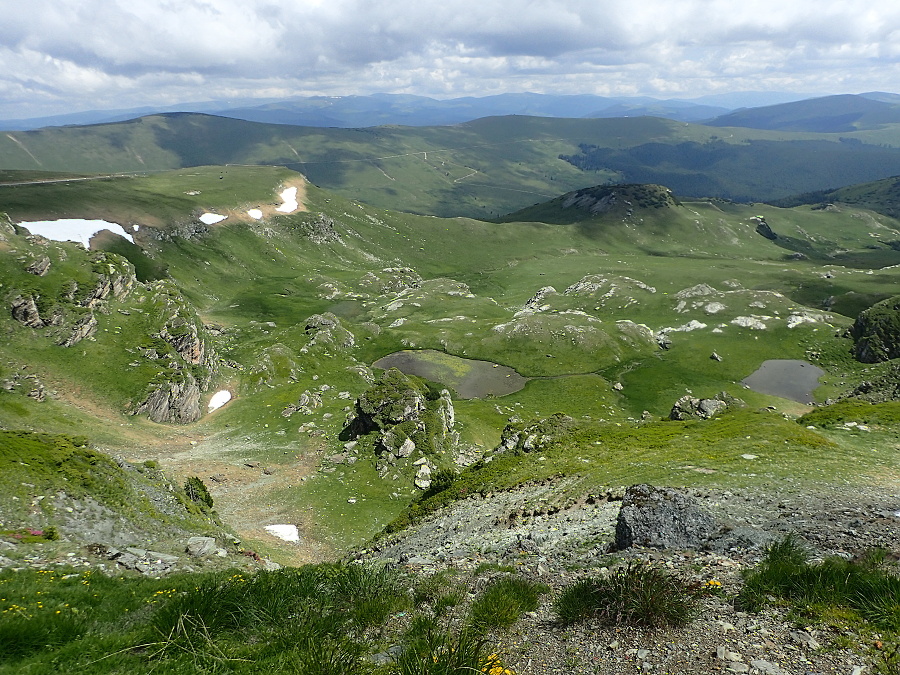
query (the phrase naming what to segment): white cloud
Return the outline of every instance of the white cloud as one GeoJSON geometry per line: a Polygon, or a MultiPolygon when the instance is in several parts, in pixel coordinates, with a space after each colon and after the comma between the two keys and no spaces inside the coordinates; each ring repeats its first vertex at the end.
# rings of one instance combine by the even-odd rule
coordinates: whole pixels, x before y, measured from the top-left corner
{"type": "Polygon", "coordinates": [[[900,6],[886,0],[811,1],[663,0],[440,0],[177,0],[4,0],[4,19],[0,26],[0,117],[242,96],[369,93],[380,90],[451,96],[517,90],[600,94],[697,95],[730,89],[791,89],[813,92],[899,90],[900,6]]]}

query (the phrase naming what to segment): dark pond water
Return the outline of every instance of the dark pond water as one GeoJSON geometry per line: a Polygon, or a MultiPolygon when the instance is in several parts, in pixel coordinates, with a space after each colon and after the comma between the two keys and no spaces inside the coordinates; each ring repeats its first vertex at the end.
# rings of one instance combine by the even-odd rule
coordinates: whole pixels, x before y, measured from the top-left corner
{"type": "Polygon", "coordinates": [[[806,404],[813,403],[812,393],[819,385],[818,381],[825,371],[805,361],[799,360],[767,360],[753,373],[741,382],[755,392],[772,395],[806,404]]]}
{"type": "Polygon", "coordinates": [[[450,355],[434,350],[405,350],[385,356],[372,364],[376,368],[387,369],[393,367],[404,373],[418,376],[444,385],[454,390],[461,399],[483,398],[488,395],[501,396],[521,390],[528,379],[518,374],[514,369],[489,362],[462,358],[450,355]]]}

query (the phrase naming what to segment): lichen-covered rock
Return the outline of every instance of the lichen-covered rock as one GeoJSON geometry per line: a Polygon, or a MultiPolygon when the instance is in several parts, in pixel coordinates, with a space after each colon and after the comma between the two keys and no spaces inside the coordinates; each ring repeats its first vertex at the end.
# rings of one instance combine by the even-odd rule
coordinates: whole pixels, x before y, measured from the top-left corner
{"type": "Polygon", "coordinates": [[[699,506],[696,500],[671,488],[659,488],[645,484],[630,486],[624,494],[616,525],[615,545],[619,551],[635,546],[662,549],[700,549],[718,534],[721,528],[714,518],[699,506]]]}

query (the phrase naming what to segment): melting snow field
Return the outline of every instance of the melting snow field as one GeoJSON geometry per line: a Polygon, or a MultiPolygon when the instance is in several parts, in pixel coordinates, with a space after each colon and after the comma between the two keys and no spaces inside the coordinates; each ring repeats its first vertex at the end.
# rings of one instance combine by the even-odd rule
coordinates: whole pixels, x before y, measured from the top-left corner
{"type": "Polygon", "coordinates": [[[210,225],[215,224],[224,220],[228,217],[221,215],[207,212],[201,215],[199,219],[203,224],[210,225]]]}
{"type": "Polygon", "coordinates": [[[298,530],[296,526],[291,524],[278,524],[266,526],[264,529],[271,534],[283,540],[291,542],[299,542],[300,538],[298,530]]]}
{"type": "Polygon", "coordinates": [[[208,404],[208,411],[211,412],[220,408],[230,401],[232,397],[231,391],[226,390],[219,390],[211,398],[208,404]]]}
{"type": "MultiPolygon", "coordinates": [[[[134,243],[133,237],[120,225],[102,220],[72,219],[61,219],[53,221],[42,221],[22,222],[18,224],[28,229],[32,234],[41,236],[54,241],[74,241],[82,243],[88,249],[90,239],[101,230],[108,230],[125,238],[132,243],[134,243]]],[[[133,227],[137,231],[137,226],[133,227]]]]}
{"type": "Polygon", "coordinates": [[[260,220],[263,216],[263,212],[259,209],[251,209],[247,211],[247,212],[250,217],[256,220],[260,220]]]}
{"type": "Polygon", "coordinates": [[[290,187],[280,193],[281,198],[284,203],[280,206],[276,208],[276,211],[283,213],[291,213],[296,210],[299,206],[297,199],[297,187],[290,187]]]}

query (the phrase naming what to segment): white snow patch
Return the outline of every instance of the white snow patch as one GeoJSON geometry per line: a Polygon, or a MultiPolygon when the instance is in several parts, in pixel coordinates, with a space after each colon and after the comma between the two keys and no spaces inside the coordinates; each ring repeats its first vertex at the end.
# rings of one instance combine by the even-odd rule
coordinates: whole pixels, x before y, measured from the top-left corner
{"type": "Polygon", "coordinates": [[[224,220],[228,217],[226,216],[207,212],[201,215],[199,219],[203,224],[210,225],[215,224],[224,220]]]}
{"type": "Polygon", "coordinates": [[[283,204],[275,209],[281,213],[291,213],[296,210],[299,206],[297,199],[297,187],[289,187],[280,193],[283,204]]]}
{"type": "Polygon", "coordinates": [[[247,212],[250,217],[256,220],[260,220],[263,216],[263,212],[259,209],[249,209],[247,212]]]}
{"type": "Polygon", "coordinates": [[[299,532],[297,526],[292,524],[275,524],[275,525],[264,526],[265,531],[285,541],[292,542],[299,542],[300,540],[299,532]]]}
{"type": "Polygon", "coordinates": [[[22,222],[18,224],[28,229],[32,234],[39,235],[54,241],[75,241],[81,243],[87,248],[90,240],[94,235],[103,230],[108,230],[125,238],[132,243],[134,243],[132,235],[127,233],[121,225],[102,220],[72,219],[60,219],[53,221],[38,221],[22,222]]]}
{"type": "Polygon", "coordinates": [[[231,392],[227,390],[219,390],[211,398],[208,404],[208,411],[211,412],[222,407],[231,400],[232,396],[231,392]]]}
{"type": "Polygon", "coordinates": [[[139,229],[139,225],[135,224],[133,224],[132,227],[133,231],[137,232],[139,229]]]}

